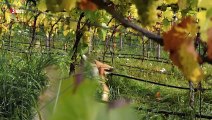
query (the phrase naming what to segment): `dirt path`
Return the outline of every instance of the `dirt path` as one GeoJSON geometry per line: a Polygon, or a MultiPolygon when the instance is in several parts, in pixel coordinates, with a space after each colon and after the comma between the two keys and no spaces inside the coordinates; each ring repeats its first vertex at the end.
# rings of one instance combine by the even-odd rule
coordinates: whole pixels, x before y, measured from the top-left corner
{"type": "Polygon", "coordinates": [[[62,76],[62,72],[57,66],[53,65],[51,66],[46,67],[45,71],[47,76],[49,80],[49,84],[44,92],[39,96],[39,100],[38,102],[39,106],[38,106],[40,117],[37,112],[36,115],[33,119],[34,120],[47,120],[48,116],[50,116],[53,112],[54,107],[58,90],[60,82],[61,82],[62,78],[65,78],[63,77],[62,76]]]}

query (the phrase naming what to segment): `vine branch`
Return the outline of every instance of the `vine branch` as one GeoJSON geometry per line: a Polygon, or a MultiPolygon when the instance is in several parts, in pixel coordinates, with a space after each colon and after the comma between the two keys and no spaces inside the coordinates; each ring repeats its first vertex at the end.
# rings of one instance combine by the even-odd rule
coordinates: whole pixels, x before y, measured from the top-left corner
{"type": "Polygon", "coordinates": [[[135,24],[124,18],[124,16],[123,16],[117,12],[118,11],[114,8],[114,4],[110,1],[111,2],[104,2],[97,0],[93,0],[93,2],[101,8],[106,10],[109,13],[116,19],[124,25],[122,26],[129,27],[130,27],[135,30],[140,32],[143,35],[149,38],[157,43],[161,45],[163,45],[163,39],[162,37],[151,32],[135,24]]]}
{"type": "Polygon", "coordinates": [[[72,63],[70,65],[70,69],[69,74],[70,76],[73,72],[74,74],[76,61],[77,53],[78,45],[79,45],[82,35],[83,37],[83,32],[82,31],[85,26],[90,22],[87,20],[86,21],[82,27],[81,26],[80,24],[82,19],[85,15],[84,13],[85,12],[81,13],[78,21],[76,31],[76,35],[75,39],[76,39],[72,49],[73,54],[71,58],[72,63]]]}
{"type": "Polygon", "coordinates": [[[28,49],[30,50],[33,46],[35,41],[36,31],[36,25],[38,16],[41,14],[40,12],[34,16],[34,20],[32,32],[32,37],[31,42],[28,49]]]}

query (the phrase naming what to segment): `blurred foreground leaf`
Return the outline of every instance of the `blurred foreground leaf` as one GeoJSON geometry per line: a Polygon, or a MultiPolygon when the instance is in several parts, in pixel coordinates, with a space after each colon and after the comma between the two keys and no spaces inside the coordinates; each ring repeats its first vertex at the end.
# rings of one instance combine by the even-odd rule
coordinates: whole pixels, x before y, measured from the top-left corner
{"type": "MultiPolygon", "coordinates": [[[[84,79],[73,93],[73,87],[69,88],[64,92],[66,93],[61,93],[56,110],[54,114],[51,118],[50,120],[100,120],[135,120],[137,115],[134,112],[129,106],[125,105],[118,108],[109,108],[108,104],[100,103],[95,100],[96,88],[97,90],[98,85],[97,81],[88,80],[86,79],[85,81],[84,79]]],[[[62,89],[67,89],[68,84],[64,82],[62,86],[62,89]]],[[[63,91],[65,90],[60,90],[63,91]]]]}

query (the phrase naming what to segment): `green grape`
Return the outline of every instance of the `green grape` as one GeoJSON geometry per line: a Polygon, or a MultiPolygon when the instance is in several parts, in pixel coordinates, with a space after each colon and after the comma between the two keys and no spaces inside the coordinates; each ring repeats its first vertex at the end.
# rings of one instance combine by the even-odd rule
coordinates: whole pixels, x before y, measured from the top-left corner
{"type": "Polygon", "coordinates": [[[137,18],[138,18],[138,11],[135,5],[133,5],[135,4],[131,5],[129,11],[132,17],[137,18]]]}
{"type": "Polygon", "coordinates": [[[157,19],[157,8],[160,2],[159,0],[133,0],[138,10],[138,13],[140,17],[141,23],[144,26],[148,26],[154,24],[157,19]]]}
{"type": "Polygon", "coordinates": [[[89,31],[85,31],[82,37],[83,41],[83,43],[87,44],[87,46],[90,42],[91,38],[91,33],[89,31]]]}
{"type": "Polygon", "coordinates": [[[173,12],[169,6],[166,11],[163,12],[163,17],[169,20],[170,22],[173,18],[173,12]]]}

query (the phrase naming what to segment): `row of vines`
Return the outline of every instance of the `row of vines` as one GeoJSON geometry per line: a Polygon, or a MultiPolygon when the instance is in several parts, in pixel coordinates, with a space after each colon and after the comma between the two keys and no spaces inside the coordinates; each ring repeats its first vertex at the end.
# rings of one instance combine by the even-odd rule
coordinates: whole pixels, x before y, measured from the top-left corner
{"type": "Polygon", "coordinates": [[[61,119],[74,120],[91,120],[98,119],[105,120],[154,119],[212,119],[211,73],[212,55],[211,22],[211,10],[212,6],[209,0],[9,0],[4,0],[0,2],[0,62],[1,66],[0,71],[0,89],[1,93],[0,102],[0,119],[7,120],[14,119],[57,120],[61,119]],[[108,64],[114,67],[114,71],[109,74],[105,83],[110,87],[110,92],[109,101],[101,101],[101,94],[104,92],[98,82],[99,78],[92,75],[92,63],[95,59],[108,64]],[[89,57],[88,61],[82,61],[83,54],[89,57]]]}

